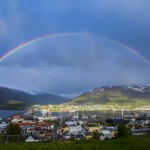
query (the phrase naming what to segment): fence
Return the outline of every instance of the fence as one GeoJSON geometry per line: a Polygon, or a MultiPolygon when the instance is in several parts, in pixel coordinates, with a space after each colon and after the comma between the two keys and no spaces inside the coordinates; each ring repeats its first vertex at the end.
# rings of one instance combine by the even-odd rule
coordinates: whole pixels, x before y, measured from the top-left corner
{"type": "Polygon", "coordinates": [[[25,142],[25,141],[28,136],[24,135],[0,135],[0,143],[14,143],[21,142],[25,142]]]}
{"type": "Polygon", "coordinates": [[[36,140],[40,142],[45,141],[55,141],[60,140],[60,137],[56,136],[58,135],[48,136],[43,136],[39,135],[38,137],[36,134],[36,136],[32,134],[27,134],[29,135],[0,135],[0,144],[5,143],[14,143],[25,142],[28,137],[31,136],[36,140]]]}

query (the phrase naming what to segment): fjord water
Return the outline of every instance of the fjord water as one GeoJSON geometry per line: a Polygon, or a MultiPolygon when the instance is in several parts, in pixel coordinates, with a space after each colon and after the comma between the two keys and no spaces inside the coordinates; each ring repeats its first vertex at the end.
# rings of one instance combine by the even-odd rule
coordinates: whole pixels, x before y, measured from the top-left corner
{"type": "Polygon", "coordinates": [[[0,110],[0,118],[6,118],[18,112],[18,110],[0,110]]]}

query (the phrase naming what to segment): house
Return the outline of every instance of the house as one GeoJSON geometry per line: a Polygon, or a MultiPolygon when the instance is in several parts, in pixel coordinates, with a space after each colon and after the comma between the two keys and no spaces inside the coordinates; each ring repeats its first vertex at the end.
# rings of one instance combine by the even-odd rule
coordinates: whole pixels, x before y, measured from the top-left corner
{"type": "Polygon", "coordinates": [[[84,128],[86,131],[93,132],[97,130],[98,132],[101,128],[100,123],[99,122],[92,121],[84,123],[84,128]]]}
{"type": "Polygon", "coordinates": [[[30,121],[35,121],[35,118],[32,116],[27,116],[23,118],[25,119],[23,120],[30,121]]]}
{"type": "Polygon", "coordinates": [[[26,142],[37,142],[40,141],[36,138],[38,137],[34,137],[34,138],[31,136],[29,136],[26,140],[26,142]]]}
{"type": "Polygon", "coordinates": [[[48,141],[52,139],[52,134],[50,133],[45,133],[44,137],[44,141],[48,141]]]}
{"type": "Polygon", "coordinates": [[[76,121],[67,121],[64,123],[68,126],[74,126],[78,125],[78,122],[76,121]]]}
{"type": "Polygon", "coordinates": [[[86,132],[85,134],[85,138],[88,140],[92,138],[93,134],[93,132],[86,132]]]}
{"type": "Polygon", "coordinates": [[[129,121],[129,120],[122,119],[120,118],[115,118],[111,119],[107,119],[106,122],[107,123],[112,125],[115,126],[119,124],[124,124],[124,125],[130,122],[129,121]]]}
{"type": "Polygon", "coordinates": [[[71,133],[81,131],[83,131],[83,128],[79,125],[77,126],[70,126],[68,127],[69,129],[70,134],[71,133]]]}
{"type": "Polygon", "coordinates": [[[136,121],[140,121],[144,122],[145,125],[150,125],[150,114],[146,114],[142,116],[137,118],[136,121]]]}
{"type": "Polygon", "coordinates": [[[135,121],[136,120],[136,116],[137,118],[138,116],[134,114],[130,114],[126,115],[123,115],[123,118],[126,120],[135,121]]]}
{"type": "Polygon", "coordinates": [[[66,132],[63,136],[64,139],[66,140],[71,139],[71,135],[67,133],[66,132]]]}
{"type": "Polygon", "coordinates": [[[108,139],[112,139],[112,133],[108,130],[102,130],[100,133],[100,140],[108,139]]]}
{"type": "Polygon", "coordinates": [[[75,140],[84,140],[85,135],[81,134],[77,134],[76,136],[75,134],[75,140]]]}
{"type": "Polygon", "coordinates": [[[146,134],[150,133],[150,129],[148,128],[145,128],[141,129],[132,129],[130,133],[132,134],[130,135],[148,135],[146,134]]]}
{"type": "Polygon", "coordinates": [[[12,120],[10,121],[14,123],[22,122],[24,119],[23,117],[18,115],[14,115],[12,120]]]}
{"type": "Polygon", "coordinates": [[[4,129],[5,128],[7,127],[7,123],[5,122],[1,122],[0,124],[0,128],[4,129]]]}
{"type": "Polygon", "coordinates": [[[112,138],[116,138],[115,137],[117,133],[117,129],[115,127],[111,126],[107,126],[103,129],[108,130],[111,132],[112,138]]]}
{"type": "Polygon", "coordinates": [[[100,129],[100,127],[87,127],[86,130],[90,131],[88,132],[93,132],[97,130],[98,132],[100,129]]]}
{"type": "Polygon", "coordinates": [[[73,132],[70,134],[72,139],[79,140],[83,140],[85,136],[84,132],[80,131],[76,131],[74,132],[73,132]]]}

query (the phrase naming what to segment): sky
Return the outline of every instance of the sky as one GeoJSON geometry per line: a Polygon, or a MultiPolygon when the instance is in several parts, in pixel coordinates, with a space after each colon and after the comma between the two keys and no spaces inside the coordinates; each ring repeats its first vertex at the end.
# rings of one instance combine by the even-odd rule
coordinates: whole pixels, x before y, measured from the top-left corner
{"type": "Polygon", "coordinates": [[[6,0],[4,1],[0,1],[0,86],[6,86],[12,88],[28,91],[36,91],[53,93],[65,96],[76,96],[95,87],[117,85],[130,85],[134,84],[143,85],[150,85],[149,75],[150,73],[150,0],[64,0],[26,0],[22,1],[18,0],[6,0]],[[13,53],[8,55],[8,52],[12,52],[13,53]]]}

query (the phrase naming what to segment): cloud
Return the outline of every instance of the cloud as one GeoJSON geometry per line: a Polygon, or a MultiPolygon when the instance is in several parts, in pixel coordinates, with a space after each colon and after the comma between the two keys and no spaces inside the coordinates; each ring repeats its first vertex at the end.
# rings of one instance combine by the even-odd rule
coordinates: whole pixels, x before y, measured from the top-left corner
{"type": "MultiPolygon", "coordinates": [[[[136,1],[138,0],[121,0],[123,1],[117,0],[101,0],[97,6],[98,7],[100,8],[100,11],[105,11],[107,13],[112,13],[112,12],[117,14],[118,12],[118,15],[122,15],[122,17],[127,17],[127,18],[132,20],[133,21],[138,21],[138,23],[142,24],[144,20],[144,24],[146,20],[147,24],[148,23],[150,22],[147,22],[147,19],[149,18],[149,14],[148,16],[150,10],[149,9],[150,1],[148,0],[136,1]]],[[[98,1],[95,1],[95,6],[98,2],[98,1]]]]}
{"type": "Polygon", "coordinates": [[[128,70],[127,68],[120,70],[119,70],[115,68],[107,68],[100,70],[102,71],[96,72],[87,72],[75,69],[74,68],[56,67],[51,68],[51,70],[45,70],[29,68],[13,67],[2,67],[1,66],[0,71],[1,77],[0,75],[1,84],[10,87],[20,89],[27,91],[34,90],[48,92],[54,93],[58,94],[73,95],[77,93],[79,94],[83,92],[99,86],[109,85],[128,84],[144,84],[148,85],[150,84],[148,81],[149,77],[148,75],[150,71],[147,71],[147,75],[143,72],[147,70],[136,70],[138,71],[132,70],[128,70]]]}
{"type": "Polygon", "coordinates": [[[23,48],[21,48],[15,53],[10,56],[3,61],[2,65],[29,67],[47,67],[56,66],[75,67],[79,69],[79,68],[83,70],[95,68],[99,67],[100,65],[107,64],[116,64],[117,66],[120,64],[128,64],[131,62],[131,66],[133,62],[136,67],[136,65],[134,62],[139,63],[141,63],[140,58],[139,58],[127,48],[117,45],[113,41],[105,39],[105,38],[92,35],[86,36],[83,34],[71,34],[65,35],[64,33],[64,36],[60,36],[52,38],[48,38],[31,44],[23,48]]]}
{"type": "Polygon", "coordinates": [[[84,37],[86,36],[69,35],[71,36],[66,36],[48,39],[32,44],[11,55],[1,63],[0,76],[1,83],[25,90],[34,90],[51,92],[59,94],[72,95],[76,93],[81,93],[85,91],[101,85],[128,84],[149,84],[147,75],[150,71],[149,65],[147,64],[137,56],[128,50],[113,43],[108,40],[92,36],[84,37]]]}
{"type": "Polygon", "coordinates": [[[79,93],[99,85],[122,84],[128,84],[132,83],[143,84],[150,84],[149,81],[148,75],[150,71],[149,65],[145,64],[145,62],[125,48],[116,45],[109,40],[105,40],[97,36],[102,35],[135,48],[139,53],[148,58],[150,45],[149,42],[150,29],[149,27],[150,21],[149,15],[150,11],[148,7],[150,2],[147,0],[138,1],[134,0],[92,0],[74,0],[54,1],[46,0],[42,1],[32,0],[21,1],[15,0],[12,3],[10,0],[0,1],[0,55],[21,44],[32,39],[51,33],[85,32],[98,35],[89,37],[72,35],[48,39],[31,44],[24,48],[13,54],[0,64],[0,78],[1,84],[26,90],[33,89],[41,91],[45,91],[63,94],[70,94],[79,93]]]}

